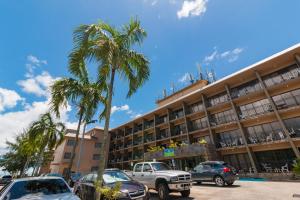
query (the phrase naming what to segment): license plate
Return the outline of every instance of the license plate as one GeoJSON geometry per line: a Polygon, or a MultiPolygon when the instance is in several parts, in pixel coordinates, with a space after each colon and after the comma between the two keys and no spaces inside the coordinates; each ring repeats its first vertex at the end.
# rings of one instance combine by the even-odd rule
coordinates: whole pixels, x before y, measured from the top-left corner
{"type": "Polygon", "coordinates": [[[184,190],[188,190],[189,188],[189,186],[184,186],[184,190]]]}

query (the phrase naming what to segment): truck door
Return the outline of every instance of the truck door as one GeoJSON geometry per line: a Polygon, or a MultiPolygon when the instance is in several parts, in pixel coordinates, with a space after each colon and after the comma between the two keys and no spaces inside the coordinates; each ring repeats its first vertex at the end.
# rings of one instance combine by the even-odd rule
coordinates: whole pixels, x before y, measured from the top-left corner
{"type": "Polygon", "coordinates": [[[150,188],[155,188],[155,184],[154,186],[155,180],[155,176],[154,171],[151,166],[150,164],[146,163],[143,166],[143,168],[141,176],[141,180],[140,182],[144,184],[145,185],[146,185],[150,188]]]}
{"type": "Polygon", "coordinates": [[[133,171],[132,178],[137,181],[141,182],[142,176],[141,177],[142,173],[142,169],[143,165],[141,162],[140,164],[136,164],[133,171]]]}

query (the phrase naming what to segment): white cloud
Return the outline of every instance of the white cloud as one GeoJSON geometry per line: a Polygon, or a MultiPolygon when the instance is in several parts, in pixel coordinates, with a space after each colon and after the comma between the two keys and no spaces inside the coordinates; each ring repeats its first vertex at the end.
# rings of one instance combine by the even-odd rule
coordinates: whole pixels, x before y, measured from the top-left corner
{"type": "Polygon", "coordinates": [[[19,101],[23,101],[24,100],[17,92],[13,90],[9,90],[4,88],[0,88],[0,112],[4,111],[7,108],[12,108],[16,106],[19,101]]]}
{"type": "Polygon", "coordinates": [[[230,50],[219,53],[217,49],[215,47],[213,53],[205,57],[203,61],[204,63],[208,64],[213,61],[223,59],[229,62],[233,62],[237,60],[238,59],[240,55],[244,50],[243,48],[237,48],[230,50]]]}
{"type": "Polygon", "coordinates": [[[27,64],[25,65],[28,71],[26,75],[26,77],[30,77],[33,76],[34,70],[35,70],[37,66],[38,67],[42,65],[46,65],[47,64],[47,60],[41,60],[37,58],[38,57],[32,55],[28,55],[27,58],[27,64]]]}
{"type": "Polygon", "coordinates": [[[122,111],[129,111],[129,106],[126,104],[122,106],[112,106],[111,111],[111,115],[115,113],[115,112],[122,111]]]}
{"type": "MultiPolygon", "coordinates": [[[[34,121],[38,119],[41,114],[43,114],[49,110],[49,105],[50,99],[48,99],[44,101],[36,101],[26,105],[24,108],[18,111],[4,113],[0,115],[0,134],[1,132],[0,148],[5,148],[6,146],[5,142],[8,140],[11,141],[15,138],[16,134],[18,134],[25,129],[34,121]]],[[[64,122],[67,126],[71,124],[72,124],[68,119],[68,112],[70,111],[70,107],[66,108],[61,109],[61,117],[60,121],[64,122]]]]}
{"type": "Polygon", "coordinates": [[[181,78],[180,77],[178,81],[181,83],[186,83],[190,81],[190,74],[189,73],[185,73],[181,78]]]}
{"type": "Polygon", "coordinates": [[[207,9],[206,4],[207,4],[207,0],[185,0],[182,5],[181,9],[177,12],[177,16],[179,19],[191,16],[198,16],[205,13],[207,9]]]}
{"type": "Polygon", "coordinates": [[[24,80],[21,80],[17,82],[21,87],[24,92],[37,95],[38,97],[44,96],[46,97],[50,95],[49,87],[53,84],[54,81],[58,79],[53,77],[46,71],[45,71],[40,74],[36,76],[33,76],[24,80]]]}

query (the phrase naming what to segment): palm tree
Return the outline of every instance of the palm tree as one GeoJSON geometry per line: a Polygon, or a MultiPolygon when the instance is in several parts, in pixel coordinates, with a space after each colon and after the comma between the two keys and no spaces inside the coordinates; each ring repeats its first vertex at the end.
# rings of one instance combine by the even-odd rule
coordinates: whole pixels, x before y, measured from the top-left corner
{"type": "Polygon", "coordinates": [[[75,144],[73,145],[71,157],[66,175],[66,179],[69,179],[70,174],[74,161],[76,148],[78,143],[78,139],[81,125],[83,121],[87,122],[91,120],[97,110],[99,103],[105,101],[102,96],[103,88],[98,81],[94,82],[90,80],[88,72],[84,63],[81,59],[77,66],[78,70],[75,74],[71,71],[72,76],[73,74],[75,78],[63,78],[57,81],[52,85],[51,90],[52,92],[51,109],[59,118],[60,114],[60,108],[63,106],[67,107],[68,103],[74,104],[77,109],[78,123],[77,127],[76,134],[75,144]]]}
{"type": "Polygon", "coordinates": [[[38,171],[38,169],[42,163],[45,152],[50,151],[51,151],[63,142],[65,131],[66,130],[64,124],[60,122],[55,122],[50,113],[48,112],[44,114],[37,120],[38,121],[33,122],[29,129],[29,140],[33,142],[38,146],[39,150],[38,157],[38,161],[36,170],[34,174],[37,175],[38,171]]]}
{"type": "MultiPolygon", "coordinates": [[[[128,81],[129,91],[128,89],[127,97],[129,97],[136,92],[138,88],[142,86],[146,80],[148,80],[150,73],[148,60],[144,56],[144,55],[135,51],[134,47],[141,44],[146,36],[145,30],[141,28],[140,23],[137,19],[131,19],[129,24],[125,25],[120,29],[116,29],[108,24],[101,22],[97,24],[85,25],[81,25],[75,30],[73,39],[75,44],[74,48],[70,55],[69,70],[76,74],[80,72],[78,65],[81,61],[82,58],[89,61],[97,63],[98,69],[98,76],[100,83],[108,86],[106,106],[103,112],[105,119],[103,146],[100,153],[103,157],[107,154],[109,127],[112,100],[115,76],[117,74],[124,80],[128,81]]],[[[107,158],[99,163],[98,179],[101,180],[107,158]]]]}

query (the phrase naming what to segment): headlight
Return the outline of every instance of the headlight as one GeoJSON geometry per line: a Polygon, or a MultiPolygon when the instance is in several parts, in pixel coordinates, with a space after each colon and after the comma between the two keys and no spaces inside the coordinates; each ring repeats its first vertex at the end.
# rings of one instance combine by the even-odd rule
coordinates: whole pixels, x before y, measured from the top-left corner
{"type": "Polygon", "coordinates": [[[178,177],[176,176],[172,177],[170,179],[171,182],[175,182],[178,181],[178,177]]]}

